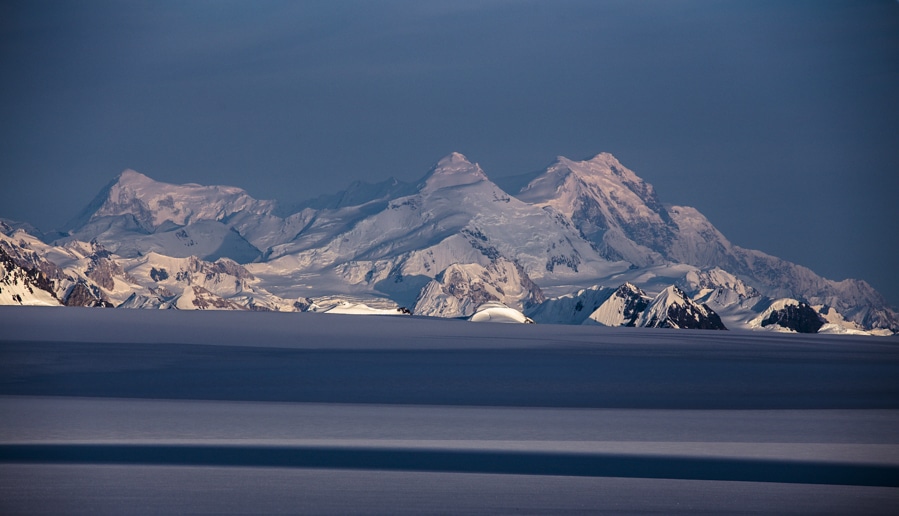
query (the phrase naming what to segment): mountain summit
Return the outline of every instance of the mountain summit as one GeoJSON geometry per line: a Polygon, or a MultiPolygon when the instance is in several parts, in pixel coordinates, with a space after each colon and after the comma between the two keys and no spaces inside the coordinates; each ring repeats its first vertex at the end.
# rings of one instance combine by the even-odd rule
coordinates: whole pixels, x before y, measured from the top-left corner
{"type": "Polygon", "coordinates": [[[106,190],[103,202],[91,216],[91,220],[103,217],[127,215],[132,215],[145,230],[152,231],[167,223],[178,225],[183,225],[199,220],[220,220],[237,213],[247,213],[258,215],[270,213],[274,206],[273,201],[259,201],[251,197],[241,188],[226,186],[203,186],[196,184],[175,185],[155,181],[144,175],[132,170],[126,170],[119,175],[117,180],[106,190]]]}
{"type": "Polygon", "coordinates": [[[549,206],[562,213],[572,221],[586,239],[593,243],[608,259],[623,259],[639,266],[664,262],[659,250],[667,248],[674,237],[675,228],[668,213],[659,201],[652,187],[623,165],[612,154],[602,153],[589,160],[576,162],[560,156],[543,174],[534,179],[518,193],[517,197],[527,202],[541,206],[549,206]]]}
{"type": "Polygon", "coordinates": [[[479,165],[471,163],[462,153],[453,152],[440,160],[423,179],[420,185],[420,190],[431,192],[444,188],[466,185],[489,180],[479,165]]]}
{"type": "Polygon", "coordinates": [[[262,251],[244,238],[257,236],[259,226],[271,227],[275,202],[255,199],[239,188],[230,186],[204,186],[196,184],[177,185],[156,181],[138,172],[129,169],[124,171],[105,187],[80,215],[73,220],[68,236],[61,241],[95,241],[113,252],[128,257],[137,256],[152,252],[178,257],[196,256],[209,259],[225,256],[241,261],[253,261],[262,251]],[[244,231],[231,231],[240,227],[244,231]]]}

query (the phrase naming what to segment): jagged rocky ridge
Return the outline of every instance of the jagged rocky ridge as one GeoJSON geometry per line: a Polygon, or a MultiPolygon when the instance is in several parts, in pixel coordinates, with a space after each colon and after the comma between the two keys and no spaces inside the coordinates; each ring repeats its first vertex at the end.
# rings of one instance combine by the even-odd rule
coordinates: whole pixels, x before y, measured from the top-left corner
{"type": "Polygon", "coordinates": [[[242,266],[226,257],[213,262],[204,261],[195,257],[175,258],[154,253],[132,258],[125,258],[111,253],[99,244],[69,240],[63,245],[46,244],[21,230],[0,233],[0,299],[3,304],[27,304],[31,305],[148,308],[282,310],[296,309],[295,301],[282,299],[257,286],[258,281],[242,266]]]}
{"type": "MultiPolygon", "coordinates": [[[[41,304],[63,303],[70,297],[78,303],[104,303],[124,307],[260,309],[298,310],[349,299],[381,308],[405,306],[420,314],[467,318],[486,302],[502,303],[541,322],[600,322],[592,315],[622,287],[644,289],[646,310],[631,309],[626,321],[634,326],[659,295],[686,300],[693,320],[713,317],[700,309],[705,305],[729,327],[747,327],[775,299],[796,299],[822,314],[829,326],[850,331],[899,329],[895,312],[862,280],[830,281],[803,267],[732,244],[694,208],[662,205],[653,188],[607,153],[582,162],[560,158],[513,196],[496,186],[481,168],[455,152],[438,162],[418,183],[405,183],[392,179],[372,186],[356,182],[345,192],[312,200],[286,214],[270,201],[258,201],[236,187],[162,184],[134,171],[123,172],[74,220],[62,238],[47,234],[48,244],[8,224],[3,231],[5,281],[28,277],[31,284],[53,284],[41,304]]],[[[654,325],[682,326],[687,319],[657,315],[654,325]]],[[[718,327],[708,320],[696,327],[718,327]]]]}
{"type": "Polygon", "coordinates": [[[626,283],[615,289],[606,289],[597,287],[582,290],[575,294],[561,297],[548,301],[529,313],[530,317],[538,323],[589,324],[617,327],[643,327],[689,329],[727,329],[716,312],[708,306],[693,300],[681,289],[673,285],[666,288],[654,297],[631,283],[626,283]]]}

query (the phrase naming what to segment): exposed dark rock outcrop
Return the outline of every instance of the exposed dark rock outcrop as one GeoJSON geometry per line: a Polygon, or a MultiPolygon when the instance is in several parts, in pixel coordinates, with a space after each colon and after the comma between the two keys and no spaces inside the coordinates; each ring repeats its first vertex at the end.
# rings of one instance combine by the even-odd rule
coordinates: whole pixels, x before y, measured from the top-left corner
{"type": "Polygon", "coordinates": [[[95,287],[90,286],[83,282],[78,282],[69,290],[65,297],[63,304],[67,306],[90,307],[111,307],[115,306],[103,299],[99,290],[95,287]]]}
{"type": "Polygon", "coordinates": [[[761,321],[761,326],[764,327],[775,325],[800,333],[817,333],[825,323],[822,317],[812,307],[805,303],[787,304],[782,309],[774,310],[765,318],[761,321]]]}

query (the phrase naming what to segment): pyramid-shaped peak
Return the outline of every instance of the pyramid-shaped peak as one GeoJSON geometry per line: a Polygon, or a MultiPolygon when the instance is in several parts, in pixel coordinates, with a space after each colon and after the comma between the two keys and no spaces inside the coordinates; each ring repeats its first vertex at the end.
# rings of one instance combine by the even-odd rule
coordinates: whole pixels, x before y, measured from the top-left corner
{"type": "Polygon", "coordinates": [[[659,295],[669,300],[683,300],[688,299],[686,295],[681,289],[674,285],[670,285],[663,290],[659,295]]]}
{"type": "Polygon", "coordinates": [[[126,169],[118,175],[115,182],[122,184],[133,184],[138,183],[143,184],[157,182],[145,175],[132,169],[126,169]]]}
{"type": "Polygon", "coordinates": [[[98,196],[67,226],[74,231],[93,220],[104,217],[132,216],[144,231],[152,232],[167,222],[182,225],[201,220],[217,221],[236,213],[270,213],[274,206],[274,201],[256,200],[239,187],[223,186],[205,186],[191,183],[179,185],[156,181],[145,175],[128,168],[99,192],[98,196]]]}
{"type": "Polygon", "coordinates": [[[673,285],[665,289],[656,296],[643,313],[637,325],[645,327],[694,329],[706,329],[727,330],[717,313],[706,305],[701,305],[691,299],[679,288],[673,285]]]}
{"type": "Polygon", "coordinates": [[[644,211],[641,205],[647,205],[651,211],[658,212],[661,208],[652,186],[618,161],[612,154],[603,152],[588,160],[576,161],[560,156],[544,173],[533,180],[519,193],[519,198],[531,203],[548,202],[554,198],[561,204],[571,204],[577,200],[571,196],[578,197],[584,195],[606,197],[618,204],[627,204],[626,212],[644,211]]]}
{"type": "Polygon", "coordinates": [[[621,164],[615,156],[610,153],[606,152],[601,152],[590,159],[585,161],[593,163],[598,163],[611,164],[621,166],[621,164]]]}
{"type": "Polygon", "coordinates": [[[635,285],[629,282],[626,282],[618,287],[617,292],[622,293],[626,293],[644,296],[646,295],[644,291],[635,285]]]}
{"type": "Polygon", "coordinates": [[[453,152],[440,159],[437,164],[436,168],[464,165],[471,166],[472,164],[464,154],[457,152],[453,152]]]}
{"type": "Polygon", "coordinates": [[[437,189],[470,184],[488,180],[486,175],[477,163],[472,163],[461,153],[453,152],[440,160],[425,177],[422,183],[422,188],[433,191],[437,189]]]}
{"type": "MultiPolygon", "coordinates": [[[[532,203],[548,202],[552,199],[558,199],[561,204],[570,204],[576,200],[570,196],[578,197],[583,194],[583,188],[593,189],[592,196],[596,191],[611,192],[621,192],[628,190],[645,200],[653,198],[652,187],[623,165],[611,153],[603,152],[587,160],[577,161],[561,156],[540,175],[535,178],[519,192],[519,198],[532,203]]],[[[615,197],[621,200],[621,196],[616,193],[615,197]]]]}
{"type": "Polygon", "coordinates": [[[580,177],[614,177],[629,182],[644,182],[635,173],[624,166],[619,160],[609,153],[605,152],[596,155],[590,159],[579,161],[572,160],[563,156],[559,156],[554,164],[550,169],[566,175],[571,172],[580,177]]]}

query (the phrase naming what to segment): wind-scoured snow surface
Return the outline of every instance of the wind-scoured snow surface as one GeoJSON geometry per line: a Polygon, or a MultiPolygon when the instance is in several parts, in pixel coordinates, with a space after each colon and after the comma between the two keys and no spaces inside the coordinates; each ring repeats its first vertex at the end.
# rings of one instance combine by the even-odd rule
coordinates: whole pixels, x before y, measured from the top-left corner
{"type": "Polygon", "coordinates": [[[560,325],[474,324],[459,320],[308,313],[201,312],[20,307],[0,307],[0,510],[3,514],[242,513],[388,514],[403,513],[747,513],[892,514],[899,500],[899,347],[898,339],[731,331],[721,332],[560,325]]]}

